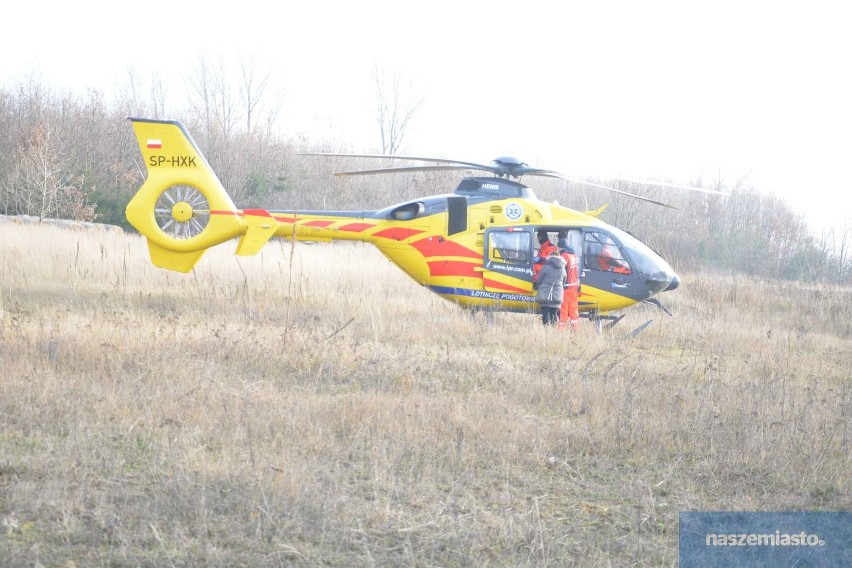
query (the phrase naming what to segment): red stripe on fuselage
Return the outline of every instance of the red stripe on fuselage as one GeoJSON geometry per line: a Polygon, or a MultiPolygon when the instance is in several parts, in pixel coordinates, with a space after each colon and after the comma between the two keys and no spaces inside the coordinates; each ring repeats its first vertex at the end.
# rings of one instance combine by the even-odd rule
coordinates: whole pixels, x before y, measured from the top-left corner
{"type": "Polygon", "coordinates": [[[409,238],[424,231],[420,230],[400,227],[391,227],[393,228],[385,229],[373,234],[374,237],[378,237],[391,239],[401,241],[409,238]]]}
{"type": "Polygon", "coordinates": [[[481,259],[482,255],[476,253],[457,243],[447,240],[442,237],[433,236],[411,243],[411,245],[421,253],[426,258],[438,256],[448,256],[465,257],[481,259]]]}
{"type": "Polygon", "coordinates": [[[310,227],[315,227],[324,228],[334,223],[334,221],[326,220],[313,220],[315,221],[310,221],[303,224],[303,226],[310,227]]]}
{"type": "Polygon", "coordinates": [[[273,218],[277,221],[284,223],[295,223],[298,219],[291,217],[277,216],[273,215],[273,218]]]}
{"type": "Polygon", "coordinates": [[[272,217],[269,211],[261,209],[244,209],[243,212],[244,215],[258,216],[261,217],[272,217]]]}
{"type": "Polygon", "coordinates": [[[369,228],[376,226],[375,224],[365,223],[351,223],[338,228],[342,231],[353,232],[361,232],[369,228]]]}

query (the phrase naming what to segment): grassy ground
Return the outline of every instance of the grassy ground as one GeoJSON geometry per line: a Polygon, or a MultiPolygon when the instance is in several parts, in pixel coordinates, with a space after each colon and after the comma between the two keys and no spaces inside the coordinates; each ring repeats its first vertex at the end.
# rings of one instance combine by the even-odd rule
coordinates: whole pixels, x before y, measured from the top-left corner
{"type": "Polygon", "coordinates": [[[705,274],[683,274],[682,288],[661,298],[676,317],[643,306],[633,308],[612,333],[597,337],[588,326],[575,337],[543,329],[534,316],[500,314],[492,319],[467,314],[410,281],[372,248],[363,246],[271,244],[258,257],[237,259],[230,244],[210,252],[190,276],[152,268],[139,237],[5,224],[0,229],[0,556],[8,566],[599,566],[676,565],[678,512],[685,510],[852,510],[850,423],[852,419],[852,294],[851,290],[705,274]],[[654,323],[634,340],[622,340],[622,335],[652,317],[654,323]]]}

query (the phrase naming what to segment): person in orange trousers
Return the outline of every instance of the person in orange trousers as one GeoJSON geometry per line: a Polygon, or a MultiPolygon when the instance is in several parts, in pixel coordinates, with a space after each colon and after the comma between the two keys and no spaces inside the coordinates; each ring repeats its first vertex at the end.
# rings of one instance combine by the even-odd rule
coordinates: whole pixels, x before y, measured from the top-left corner
{"type": "Polygon", "coordinates": [[[566,269],[567,277],[564,285],[563,294],[563,301],[560,307],[559,316],[559,329],[566,329],[570,323],[570,329],[575,332],[579,331],[580,327],[579,322],[578,301],[580,284],[579,279],[579,264],[574,250],[569,245],[566,238],[560,236],[557,242],[560,255],[566,262],[566,269]]]}

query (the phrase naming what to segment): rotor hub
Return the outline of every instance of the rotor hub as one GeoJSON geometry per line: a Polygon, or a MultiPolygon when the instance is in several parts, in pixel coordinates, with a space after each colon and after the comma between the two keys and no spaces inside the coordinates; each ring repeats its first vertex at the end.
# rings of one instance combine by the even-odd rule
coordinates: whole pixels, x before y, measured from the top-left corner
{"type": "Polygon", "coordinates": [[[171,211],[172,216],[177,222],[184,223],[188,222],[193,216],[193,209],[191,205],[184,201],[180,201],[175,203],[171,211]]]}

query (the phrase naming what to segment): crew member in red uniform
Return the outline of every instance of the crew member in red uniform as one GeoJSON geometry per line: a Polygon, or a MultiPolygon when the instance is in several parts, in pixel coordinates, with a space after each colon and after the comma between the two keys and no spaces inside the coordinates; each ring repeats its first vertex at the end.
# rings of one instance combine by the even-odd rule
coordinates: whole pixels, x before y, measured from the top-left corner
{"type": "Polygon", "coordinates": [[[556,247],[549,239],[547,231],[543,230],[539,230],[537,236],[540,247],[536,257],[534,258],[533,273],[533,280],[535,280],[551,252],[558,252],[556,247]]]}
{"type": "Polygon", "coordinates": [[[563,301],[560,307],[559,316],[559,328],[565,330],[570,324],[570,329],[576,333],[580,330],[579,320],[578,303],[579,289],[580,285],[579,278],[579,264],[574,249],[569,246],[567,239],[561,235],[557,242],[559,253],[566,262],[566,269],[567,277],[564,285],[563,294],[563,301]]]}
{"type": "Polygon", "coordinates": [[[598,263],[601,270],[614,272],[622,274],[631,274],[631,271],[625,261],[619,258],[614,258],[609,244],[602,244],[600,254],[598,257],[598,263]]]}

